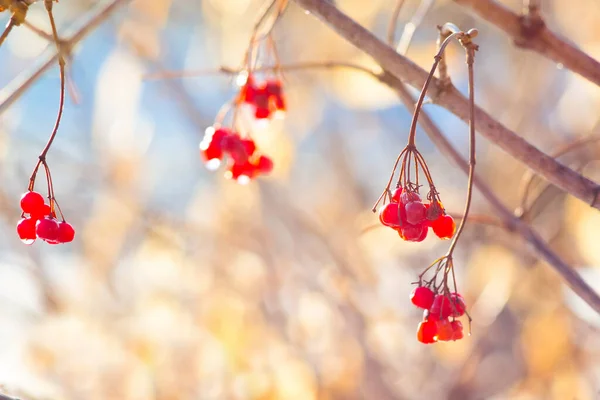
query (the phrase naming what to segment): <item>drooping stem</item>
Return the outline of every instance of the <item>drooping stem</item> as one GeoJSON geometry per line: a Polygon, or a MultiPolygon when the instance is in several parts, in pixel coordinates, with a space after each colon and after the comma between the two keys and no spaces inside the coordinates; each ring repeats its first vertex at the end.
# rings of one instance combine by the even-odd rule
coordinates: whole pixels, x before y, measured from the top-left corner
{"type": "Polygon", "coordinates": [[[451,257],[468,218],[471,204],[473,188],[473,183],[476,160],[476,147],[475,120],[474,116],[475,112],[474,87],[474,70],[473,66],[475,57],[476,45],[469,42],[465,45],[467,53],[468,81],[469,103],[470,109],[469,132],[469,169],[467,189],[467,197],[463,214],[463,218],[460,223],[455,235],[451,243],[447,253],[448,257],[451,257]]]}
{"type": "Polygon", "coordinates": [[[4,30],[0,36],[0,46],[2,46],[2,45],[12,30],[14,26],[16,26],[14,18],[10,18],[4,30]]]}
{"type": "Polygon", "coordinates": [[[419,114],[426,95],[429,86],[432,80],[438,65],[441,59],[441,55],[444,51],[447,46],[454,37],[463,33],[457,32],[449,35],[440,46],[438,53],[434,56],[435,60],[427,78],[424,84],[416,104],[413,115],[409,132],[408,145],[410,147],[415,147],[416,128],[419,114]]]}

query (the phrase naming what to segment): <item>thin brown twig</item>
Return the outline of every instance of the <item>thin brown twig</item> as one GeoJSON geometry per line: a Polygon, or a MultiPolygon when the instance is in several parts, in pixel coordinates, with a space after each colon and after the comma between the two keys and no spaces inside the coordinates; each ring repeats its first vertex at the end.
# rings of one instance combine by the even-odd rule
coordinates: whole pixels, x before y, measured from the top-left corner
{"type": "Polygon", "coordinates": [[[403,32],[397,45],[396,50],[399,54],[405,55],[407,53],[417,28],[422,24],[423,20],[433,5],[435,0],[422,0],[419,5],[416,11],[409,22],[404,26],[403,32]]]}
{"type": "Polygon", "coordinates": [[[395,5],[391,15],[387,30],[387,45],[393,46],[395,42],[395,34],[397,26],[399,15],[404,4],[406,0],[397,0],[396,5],[395,5]]]}
{"type": "Polygon", "coordinates": [[[2,46],[4,42],[12,30],[16,25],[15,24],[15,20],[12,18],[10,18],[4,30],[0,36],[0,46],[2,46]]]}
{"type": "MultiPolygon", "coordinates": [[[[40,58],[35,65],[11,81],[4,89],[0,90],[0,115],[5,111],[30,88],[33,83],[58,61],[58,51],[52,49],[50,54],[40,58]]],[[[131,0],[111,0],[102,2],[89,13],[87,18],[78,21],[77,26],[71,29],[72,34],[67,34],[68,39],[61,42],[62,51],[67,54],[78,43],[82,40],[121,7],[128,3],[131,0]]]]}
{"type": "MultiPolygon", "coordinates": [[[[475,118],[478,122],[479,133],[515,158],[533,169],[547,180],[562,189],[596,208],[600,210],[600,204],[592,204],[596,199],[600,186],[594,182],[586,178],[542,152],[523,138],[504,126],[479,107],[475,107],[475,118]]],[[[328,2],[321,0],[294,0],[298,4],[322,20],[348,41],[372,57],[385,70],[414,87],[421,87],[423,82],[427,79],[427,72],[405,57],[401,56],[366,29],[328,2]]],[[[428,94],[432,101],[444,107],[466,122],[469,120],[469,102],[454,86],[440,91],[428,94]]],[[[439,81],[434,78],[432,83],[433,87],[439,87],[439,81]]]]}
{"type": "Polygon", "coordinates": [[[453,0],[458,4],[469,8],[482,18],[501,29],[511,37],[517,46],[534,51],[576,73],[588,80],[600,86],[600,62],[591,57],[572,43],[556,34],[546,27],[541,18],[537,19],[537,23],[532,23],[532,18],[526,18],[512,11],[504,5],[494,0],[453,0]]]}

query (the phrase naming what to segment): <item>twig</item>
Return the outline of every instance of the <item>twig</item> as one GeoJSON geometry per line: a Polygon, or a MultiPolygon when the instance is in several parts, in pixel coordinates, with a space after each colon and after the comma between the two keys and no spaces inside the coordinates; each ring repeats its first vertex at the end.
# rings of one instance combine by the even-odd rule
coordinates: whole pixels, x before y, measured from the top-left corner
{"type": "MultiPolygon", "coordinates": [[[[600,210],[600,204],[594,204],[600,186],[550,157],[494,119],[479,107],[475,107],[475,118],[478,122],[479,131],[482,135],[515,158],[533,169],[547,180],[555,185],[600,210]]],[[[368,54],[378,62],[382,68],[414,87],[421,87],[427,76],[427,72],[405,57],[401,56],[371,33],[328,2],[321,0],[294,0],[300,5],[313,14],[321,19],[347,40],[368,54]]],[[[432,101],[444,107],[466,122],[469,118],[469,102],[456,88],[450,87],[441,92],[429,94],[432,101]]],[[[431,84],[438,87],[439,81],[435,78],[431,84]]]]}
{"type": "Polygon", "coordinates": [[[12,18],[10,18],[4,30],[0,36],[0,46],[2,46],[4,42],[14,27],[15,25],[15,20],[12,18]]]}
{"type": "Polygon", "coordinates": [[[434,0],[422,0],[419,5],[419,6],[410,21],[406,24],[404,28],[398,44],[395,50],[400,54],[404,55],[407,53],[417,28],[422,22],[426,15],[429,11],[433,5],[434,0]]]}
{"type": "Polygon", "coordinates": [[[395,33],[397,25],[400,12],[406,0],[397,0],[396,4],[393,10],[388,27],[387,32],[387,45],[393,46],[395,42],[395,33]]]}
{"type": "Polygon", "coordinates": [[[531,18],[525,18],[515,13],[503,5],[493,0],[453,0],[458,4],[469,8],[481,17],[504,31],[512,38],[517,46],[534,51],[582,76],[600,87],[600,63],[574,45],[548,29],[540,18],[538,23],[531,24],[531,18]]]}
{"type": "MultiPolygon", "coordinates": [[[[0,114],[7,110],[13,103],[28,90],[30,86],[58,61],[58,52],[52,48],[52,52],[44,58],[37,64],[14,79],[3,89],[0,92],[0,114]]],[[[73,30],[72,35],[66,35],[70,38],[61,42],[63,52],[68,54],[70,50],[109,17],[117,10],[131,0],[109,0],[101,3],[91,11],[88,18],[79,22],[79,26],[73,30]]]]}

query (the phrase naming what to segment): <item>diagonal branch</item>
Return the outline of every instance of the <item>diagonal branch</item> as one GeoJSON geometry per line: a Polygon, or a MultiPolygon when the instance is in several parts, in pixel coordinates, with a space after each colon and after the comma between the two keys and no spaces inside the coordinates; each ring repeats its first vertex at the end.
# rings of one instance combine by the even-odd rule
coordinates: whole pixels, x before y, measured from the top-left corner
{"type": "MultiPolygon", "coordinates": [[[[34,66],[14,79],[4,88],[0,92],[0,114],[7,110],[10,106],[28,90],[30,86],[46,72],[50,68],[57,64],[59,53],[53,46],[41,60],[36,62],[34,66]]],[[[121,7],[131,0],[112,0],[102,2],[91,12],[89,17],[79,23],[78,26],[71,30],[72,34],[66,34],[69,39],[59,42],[63,53],[69,54],[72,48],[89,34],[121,7]]]]}
{"type": "MultiPolygon", "coordinates": [[[[556,186],[600,210],[600,203],[597,198],[600,191],[600,186],[594,182],[586,178],[544,153],[493,118],[487,112],[476,106],[475,117],[478,122],[479,133],[556,186]]],[[[401,56],[366,29],[339,10],[326,0],[294,0],[298,4],[314,15],[318,17],[349,42],[369,55],[378,62],[383,69],[412,86],[420,88],[427,77],[427,72],[405,57],[401,56]]],[[[449,87],[436,91],[434,86],[430,96],[432,101],[444,107],[467,123],[469,117],[469,101],[454,87],[449,87]]],[[[432,85],[439,86],[439,81],[435,78],[432,85]]]]}
{"type": "MultiPolygon", "coordinates": [[[[530,18],[526,15],[522,16],[515,13],[503,5],[493,0],[453,0],[458,4],[469,8],[482,18],[506,32],[514,41],[517,46],[534,51],[582,76],[588,80],[600,86],[600,62],[591,57],[574,45],[548,29],[540,18],[530,18]]],[[[530,12],[532,7],[539,11],[536,2],[528,2],[530,12]]]]}

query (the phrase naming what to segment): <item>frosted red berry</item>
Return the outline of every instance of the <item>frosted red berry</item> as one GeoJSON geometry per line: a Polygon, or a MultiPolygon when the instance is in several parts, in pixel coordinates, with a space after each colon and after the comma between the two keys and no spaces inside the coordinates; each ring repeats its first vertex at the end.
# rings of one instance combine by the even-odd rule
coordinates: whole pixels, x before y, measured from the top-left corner
{"type": "Polygon", "coordinates": [[[453,340],[454,332],[450,321],[446,318],[442,319],[436,321],[437,333],[436,337],[438,341],[446,341],[453,340]]]}
{"type": "Polygon", "coordinates": [[[255,167],[257,172],[261,174],[269,174],[273,169],[274,165],[272,160],[268,156],[262,155],[261,155],[256,162],[255,167]]]}
{"type": "Polygon", "coordinates": [[[445,296],[441,294],[435,295],[435,297],[432,305],[430,309],[430,315],[434,315],[436,319],[440,319],[439,320],[447,318],[452,315],[452,306],[449,299],[445,296]]]}
{"type": "Polygon", "coordinates": [[[451,239],[454,235],[456,229],[456,225],[454,219],[449,215],[442,215],[430,224],[434,232],[439,238],[444,239],[451,239]]]}
{"type": "Polygon", "coordinates": [[[452,310],[452,315],[455,317],[459,317],[465,314],[466,308],[466,304],[463,297],[458,293],[452,293],[450,296],[451,304],[455,305],[454,306],[452,310]]]}
{"type": "Polygon", "coordinates": [[[426,217],[426,213],[427,209],[423,203],[419,201],[413,201],[405,204],[406,215],[406,219],[408,223],[414,225],[419,224],[424,221],[426,217]]]}
{"type": "Polygon", "coordinates": [[[404,224],[399,232],[399,234],[404,240],[414,242],[418,242],[422,241],[426,238],[428,226],[424,224],[420,224],[414,225],[406,223],[404,224]]]}
{"type": "Polygon", "coordinates": [[[55,219],[47,217],[37,221],[36,227],[36,232],[37,236],[41,239],[49,242],[53,242],[57,241],[59,228],[59,225],[55,219]]]}
{"type": "Polygon", "coordinates": [[[398,203],[388,203],[380,210],[379,217],[381,223],[386,226],[394,228],[400,227],[402,224],[401,220],[400,207],[398,203]]]}
{"type": "Polygon", "coordinates": [[[414,192],[404,191],[400,196],[400,202],[405,205],[411,202],[417,201],[421,201],[420,195],[418,193],[414,192]]]}
{"type": "Polygon", "coordinates": [[[211,127],[206,130],[204,138],[200,143],[200,154],[205,163],[207,168],[211,170],[215,170],[219,167],[224,155],[223,140],[231,134],[227,129],[215,129],[211,127]]]}
{"type": "Polygon", "coordinates": [[[428,310],[432,306],[434,299],[435,295],[433,291],[427,287],[420,286],[413,289],[410,298],[412,303],[416,306],[420,308],[428,310]]]}
{"type": "Polygon", "coordinates": [[[58,224],[57,242],[62,243],[67,243],[73,241],[75,235],[75,231],[73,227],[68,222],[64,221],[63,221],[58,224]]]}
{"type": "Polygon", "coordinates": [[[36,220],[29,218],[23,218],[18,222],[16,227],[18,235],[22,242],[26,244],[31,244],[37,239],[36,232],[36,220]]]}
{"type": "Polygon", "coordinates": [[[38,212],[43,209],[44,205],[44,200],[43,196],[39,193],[34,191],[28,191],[22,195],[20,200],[20,204],[22,211],[29,214],[38,212]]]}
{"type": "Polygon", "coordinates": [[[455,340],[454,341],[462,339],[464,336],[463,330],[463,326],[461,322],[457,320],[455,320],[451,322],[452,333],[452,337],[451,340],[455,340]]]}
{"type": "Polygon", "coordinates": [[[421,343],[428,344],[435,343],[437,340],[437,326],[436,321],[426,320],[419,323],[417,331],[417,338],[421,343]]]}

